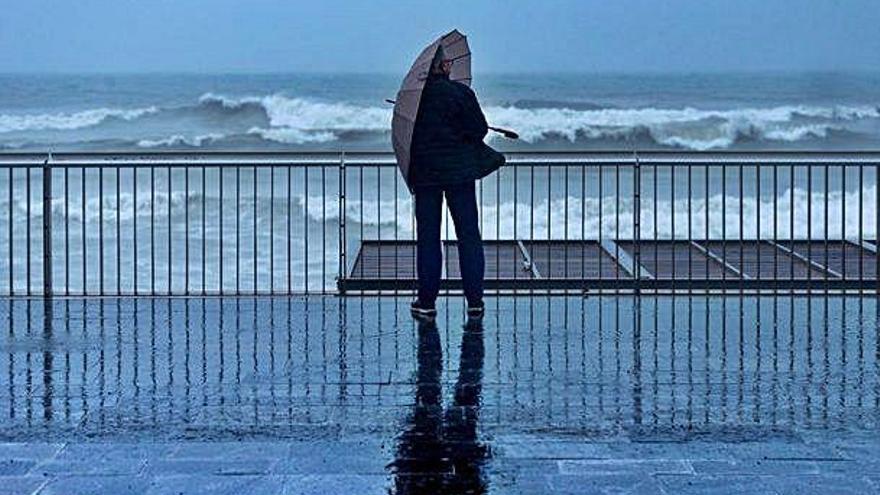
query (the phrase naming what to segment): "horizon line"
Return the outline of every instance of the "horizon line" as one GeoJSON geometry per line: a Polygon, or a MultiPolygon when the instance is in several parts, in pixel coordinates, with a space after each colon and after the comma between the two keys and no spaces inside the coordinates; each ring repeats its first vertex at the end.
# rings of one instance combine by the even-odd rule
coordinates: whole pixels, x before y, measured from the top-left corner
{"type": "MultiPolygon", "coordinates": [[[[179,75],[192,76],[366,76],[399,76],[406,71],[366,71],[348,70],[344,71],[318,70],[295,71],[291,70],[251,70],[221,69],[208,71],[202,70],[150,69],[144,70],[68,70],[0,71],[0,77],[9,76],[147,76],[179,75]]],[[[799,75],[880,75],[880,69],[860,68],[816,69],[782,69],[694,69],[682,70],[650,69],[628,70],[475,70],[474,73],[490,76],[513,75],[517,76],[540,75],[673,75],[799,75]]]]}

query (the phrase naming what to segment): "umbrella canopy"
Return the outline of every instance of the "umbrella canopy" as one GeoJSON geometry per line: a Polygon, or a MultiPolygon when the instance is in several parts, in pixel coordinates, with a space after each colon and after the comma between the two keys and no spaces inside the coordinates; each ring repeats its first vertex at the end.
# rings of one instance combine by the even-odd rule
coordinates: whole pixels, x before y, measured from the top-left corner
{"type": "Polygon", "coordinates": [[[392,142],[399,167],[405,181],[409,181],[410,151],[416,119],[423,90],[428,77],[432,62],[439,47],[442,47],[446,59],[453,61],[449,79],[469,85],[471,81],[471,56],[466,37],[457,30],[440,37],[421,52],[404,78],[395,102],[392,121],[392,142]]]}

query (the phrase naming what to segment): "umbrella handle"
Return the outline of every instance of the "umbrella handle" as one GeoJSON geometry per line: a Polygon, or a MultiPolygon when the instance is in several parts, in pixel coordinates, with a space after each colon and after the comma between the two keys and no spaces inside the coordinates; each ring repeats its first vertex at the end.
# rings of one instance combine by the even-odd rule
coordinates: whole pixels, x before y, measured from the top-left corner
{"type": "Polygon", "coordinates": [[[505,137],[509,139],[515,140],[519,138],[518,133],[510,130],[501,128],[489,126],[488,129],[492,130],[501,134],[505,137]]]}

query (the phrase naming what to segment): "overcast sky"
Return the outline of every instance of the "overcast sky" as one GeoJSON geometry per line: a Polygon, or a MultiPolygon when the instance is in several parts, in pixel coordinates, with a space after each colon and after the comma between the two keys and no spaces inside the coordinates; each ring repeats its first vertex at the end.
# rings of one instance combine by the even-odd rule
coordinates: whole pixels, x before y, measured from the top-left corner
{"type": "Polygon", "coordinates": [[[399,72],[406,69],[420,49],[438,35],[456,27],[469,36],[474,54],[474,69],[483,72],[655,71],[880,70],[880,7],[877,0],[469,0],[454,1],[351,0],[6,0],[0,12],[0,72],[134,72],[157,71],[217,72],[399,72]]]}

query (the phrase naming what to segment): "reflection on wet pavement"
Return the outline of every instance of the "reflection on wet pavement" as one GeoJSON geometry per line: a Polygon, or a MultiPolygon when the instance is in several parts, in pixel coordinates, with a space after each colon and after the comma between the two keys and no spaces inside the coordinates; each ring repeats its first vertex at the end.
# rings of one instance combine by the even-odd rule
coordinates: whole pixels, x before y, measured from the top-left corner
{"type": "Polygon", "coordinates": [[[721,488],[740,492],[765,487],[768,492],[834,490],[862,493],[880,488],[880,441],[876,431],[880,409],[880,346],[876,297],[713,297],[709,296],[611,297],[514,296],[491,299],[483,322],[467,322],[457,298],[444,303],[435,324],[418,324],[409,317],[407,299],[390,297],[59,299],[46,306],[42,300],[0,300],[0,426],[0,484],[20,491],[154,493],[178,491],[320,493],[520,493],[600,491],[694,493],[721,488]]]}
{"type": "Polygon", "coordinates": [[[485,485],[481,470],[487,454],[487,448],[479,443],[477,431],[484,352],[482,319],[468,319],[461,337],[459,375],[454,387],[452,404],[444,411],[442,403],[442,355],[439,332],[435,321],[420,322],[418,326],[418,360],[413,411],[405,428],[398,439],[399,443],[394,461],[396,494],[443,493],[485,493],[485,485]]]}

